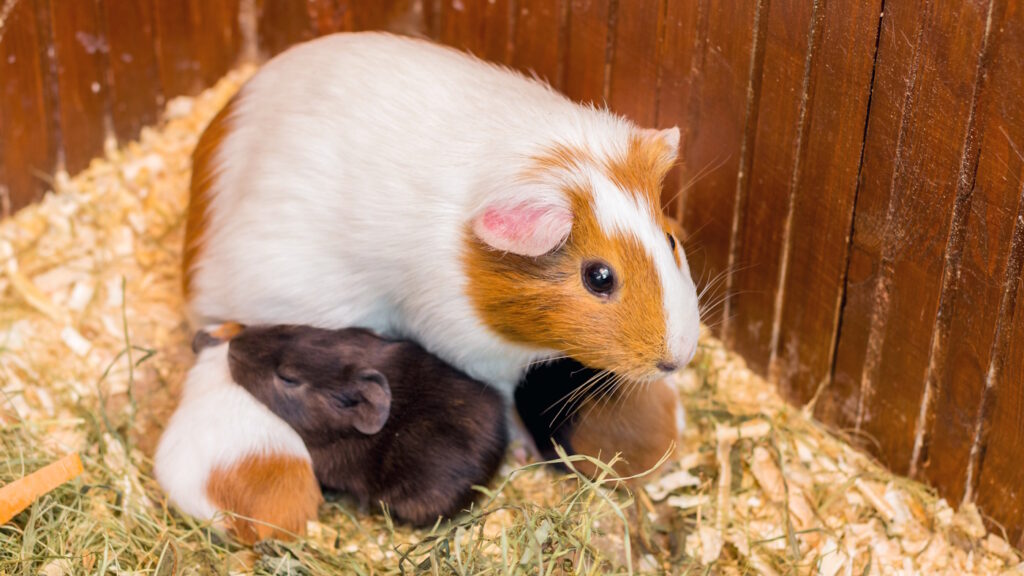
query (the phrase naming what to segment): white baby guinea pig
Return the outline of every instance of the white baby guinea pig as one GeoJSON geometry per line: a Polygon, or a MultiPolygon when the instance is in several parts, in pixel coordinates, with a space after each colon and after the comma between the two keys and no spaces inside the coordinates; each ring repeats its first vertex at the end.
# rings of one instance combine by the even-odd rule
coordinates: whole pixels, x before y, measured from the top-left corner
{"type": "Polygon", "coordinates": [[[211,123],[195,151],[184,268],[187,300],[194,323],[236,321],[245,324],[303,324],[327,328],[362,326],[384,335],[410,338],[462,371],[503,391],[508,399],[530,363],[563,355],[636,381],[652,381],[688,363],[696,350],[699,321],[697,296],[683,251],[660,209],[661,181],[677,157],[679,130],[644,129],[606,110],[576,104],[538,81],[430,42],[380,33],[349,33],[323,37],[287,50],[266,64],[211,123]]]}
{"type": "Polygon", "coordinates": [[[193,345],[198,359],[188,374],[180,403],[163,433],[154,458],[154,475],[173,504],[183,512],[202,520],[214,519],[221,512],[233,512],[234,516],[224,515],[220,526],[242,542],[251,543],[270,537],[283,537],[304,533],[307,521],[315,518],[322,496],[312,468],[310,456],[302,440],[292,428],[232,380],[228,362],[228,340],[238,328],[227,325],[211,332],[199,332],[193,345]]]}

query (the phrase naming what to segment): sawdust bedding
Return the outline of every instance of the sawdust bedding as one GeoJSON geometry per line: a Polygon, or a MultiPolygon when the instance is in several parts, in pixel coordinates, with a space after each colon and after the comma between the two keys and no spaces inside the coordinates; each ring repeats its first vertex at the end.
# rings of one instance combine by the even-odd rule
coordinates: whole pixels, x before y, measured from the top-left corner
{"type": "Polygon", "coordinates": [[[76,177],[56,176],[51,194],[0,225],[0,485],[11,481],[69,452],[80,452],[86,469],[83,476],[42,498],[0,530],[0,574],[131,573],[485,573],[672,573],[965,574],[1024,573],[1020,556],[995,532],[987,532],[973,505],[955,511],[921,485],[895,477],[781,401],[769,385],[751,375],[737,359],[706,335],[696,362],[676,380],[690,421],[677,451],[660,471],[639,480],[635,490],[615,489],[619,482],[609,473],[593,482],[548,466],[515,467],[510,459],[472,513],[427,531],[393,526],[384,514],[362,515],[342,499],[325,504],[305,539],[242,548],[169,509],[151,475],[151,454],[191,360],[180,292],[179,265],[191,151],[204,125],[253,70],[243,67],[200,96],[170,101],[162,127],[144,130],[138,142],[112,150],[76,177]]]}

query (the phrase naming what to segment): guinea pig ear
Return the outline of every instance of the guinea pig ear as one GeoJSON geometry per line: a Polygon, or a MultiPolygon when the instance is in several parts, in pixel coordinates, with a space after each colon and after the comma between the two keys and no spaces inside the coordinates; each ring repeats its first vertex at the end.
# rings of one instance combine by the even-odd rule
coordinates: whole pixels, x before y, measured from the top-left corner
{"type": "Polygon", "coordinates": [[[219,345],[232,339],[244,330],[244,326],[240,324],[232,322],[228,322],[216,325],[212,325],[198,331],[195,335],[192,342],[192,351],[197,354],[206,348],[219,345]]]}
{"type": "Polygon", "coordinates": [[[572,228],[573,218],[567,201],[557,190],[546,193],[510,194],[487,203],[473,220],[473,231],[484,243],[497,250],[532,257],[541,256],[558,248],[566,241],[572,228]]]}
{"type": "Polygon", "coordinates": [[[354,397],[356,403],[353,407],[354,411],[353,427],[361,433],[368,435],[376,434],[383,428],[388,419],[390,413],[391,393],[387,378],[380,372],[371,368],[364,368],[354,373],[352,382],[354,397]]]}
{"type": "Polygon", "coordinates": [[[659,144],[663,147],[662,157],[662,161],[670,163],[674,163],[678,155],[681,135],[678,126],[666,129],[641,129],[640,134],[645,140],[659,144]]]}

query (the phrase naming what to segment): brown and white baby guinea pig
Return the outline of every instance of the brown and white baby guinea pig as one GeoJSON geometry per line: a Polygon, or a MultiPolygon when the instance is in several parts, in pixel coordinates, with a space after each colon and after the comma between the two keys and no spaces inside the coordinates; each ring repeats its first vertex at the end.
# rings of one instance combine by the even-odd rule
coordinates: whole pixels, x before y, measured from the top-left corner
{"type": "Polygon", "coordinates": [[[498,392],[452,368],[411,341],[389,341],[361,329],[326,330],[303,326],[278,325],[246,328],[231,340],[228,355],[231,377],[293,428],[309,449],[317,479],[324,487],[349,494],[365,504],[385,503],[394,518],[417,525],[433,523],[440,516],[451,517],[467,507],[473,499],[473,485],[485,485],[497,471],[508,443],[503,399],[498,392]]]}
{"type": "MultiPolygon", "coordinates": [[[[556,458],[553,443],[563,446],[569,454],[580,454],[595,457],[607,462],[617,453],[621,458],[613,467],[622,478],[640,474],[654,467],[674,446],[685,425],[685,414],[675,390],[665,379],[647,383],[619,382],[613,375],[586,367],[571,359],[564,359],[537,366],[529,371],[515,393],[516,408],[520,418],[532,437],[542,456],[549,459],[556,458]]],[[[592,476],[599,472],[596,466],[586,461],[578,461],[572,464],[585,474],[592,476]]]]}

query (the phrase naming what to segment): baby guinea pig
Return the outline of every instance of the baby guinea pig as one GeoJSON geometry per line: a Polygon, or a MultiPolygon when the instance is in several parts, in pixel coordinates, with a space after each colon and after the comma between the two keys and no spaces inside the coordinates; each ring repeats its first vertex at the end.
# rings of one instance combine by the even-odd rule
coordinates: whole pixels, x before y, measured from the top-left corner
{"type": "MultiPolygon", "coordinates": [[[[571,359],[564,359],[538,366],[529,371],[515,393],[516,407],[520,417],[544,458],[552,459],[556,457],[552,442],[562,445],[569,454],[582,454],[599,458],[605,462],[618,452],[622,459],[613,467],[620,476],[630,476],[650,470],[673,446],[685,426],[685,414],[675,390],[663,379],[649,383],[623,383],[612,385],[612,376],[602,377],[600,371],[586,367],[571,359]]],[[[593,476],[599,470],[588,462],[574,462],[582,473],[593,476]]]]}
{"type": "Polygon", "coordinates": [[[325,487],[350,494],[365,503],[385,502],[394,517],[418,526],[435,522],[439,516],[453,516],[469,505],[473,497],[472,485],[485,485],[497,470],[507,446],[505,407],[501,394],[449,366],[411,341],[388,341],[362,329],[327,330],[301,326],[278,325],[246,328],[231,340],[228,355],[232,378],[294,428],[309,449],[317,479],[325,487]]]}
{"type": "Polygon", "coordinates": [[[228,368],[228,340],[242,328],[237,325],[225,324],[198,333],[192,344],[198,358],[186,377],[180,401],[161,437],[154,458],[154,475],[169,499],[180,511],[202,520],[216,520],[216,526],[227,531],[243,543],[252,543],[270,537],[285,539],[305,531],[307,521],[316,518],[321,492],[314,475],[310,456],[301,438],[283,421],[233,381],[228,368]]]}

